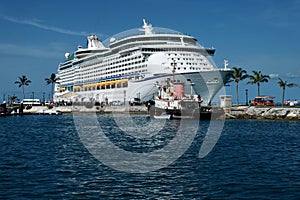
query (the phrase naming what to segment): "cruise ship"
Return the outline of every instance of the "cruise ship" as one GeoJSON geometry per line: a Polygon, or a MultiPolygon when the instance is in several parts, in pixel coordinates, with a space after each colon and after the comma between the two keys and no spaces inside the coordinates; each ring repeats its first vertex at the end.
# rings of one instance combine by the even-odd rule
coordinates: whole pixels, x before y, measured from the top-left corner
{"type": "Polygon", "coordinates": [[[144,102],[152,99],[158,91],[158,85],[164,82],[169,81],[174,84],[179,83],[184,84],[184,88],[185,94],[201,96],[203,105],[209,105],[216,94],[224,85],[229,80],[227,74],[232,72],[225,63],[225,68],[217,68],[211,58],[215,52],[215,48],[205,48],[197,43],[197,39],[193,37],[170,29],[155,27],[143,20],[143,26],[140,28],[132,29],[118,34],[109,38],[103,42],[95,35],[89,35],[87,38],[87,47],[78,46],[78,48],[73,54],[65,53],[65,61],[59,64],[57,74],[60,82],[56,84],[54,96],[54,101],[80,101],[111,102],[121,102],[127,104],[132,98],[137,98],[144,102]]]}

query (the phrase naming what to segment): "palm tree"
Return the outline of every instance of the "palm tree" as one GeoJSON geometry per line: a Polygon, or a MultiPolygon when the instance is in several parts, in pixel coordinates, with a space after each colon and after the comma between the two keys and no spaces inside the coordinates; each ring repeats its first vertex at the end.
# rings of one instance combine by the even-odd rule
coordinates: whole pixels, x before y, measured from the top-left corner
{"type": "Polygon", "coordinates": [[[230,80],[227,82],[233,82],[233,80],[236,84],[236,102],[238,106],[239,104],[238,91],[239,85],[238,87],[239,81],[246,79],[248,76],[247,71],[241,68],[233,67],[233,73],[229,73],[226,75],[230,77],[230,80]]]}
{"type": "Polygon", "coordinates": [[[260,72],[262,71],[252,71],[253,73],[253,75],[249,75],[248,78],[251,80],[247,83],[250,84],[257,84],[258,90],[258,96],[260,96],[260,83],[265,82],[269,82],[267,81],[271,78],[270,77],[269,75],[264,75],[260,72]]]}
{"type": "Polygon", "coordinates": [[[55,73],[52,73],[50,77],[51,78],[45,78],[46,83],[47,85],[51,84],[51,91],[52,97],[53,99],[54,84],[57,83],[58,83],[59,78],[57,78],[55,73]]]}
{"type": "Polygon", "coordinates": [[[19,87],[22,87],[23,96],[24,100],[25,98],[24,86],[28,86],[31,81],[28,79],[27,78],[25,75],[20,76],[22,77],[18,77],[19,79],[19,81],[15,81],[15,84],[19,84],[19,87]]]}
{"type": "Polygon", "coordinates": [[[284,105],[285,91],[286,87],[299,87],[299,85],[294,83],[287,83],[287,81],[283,81],[281,78],[277,78],[280,80],[277,82],[282,89],[282,106],[284,105]]]}

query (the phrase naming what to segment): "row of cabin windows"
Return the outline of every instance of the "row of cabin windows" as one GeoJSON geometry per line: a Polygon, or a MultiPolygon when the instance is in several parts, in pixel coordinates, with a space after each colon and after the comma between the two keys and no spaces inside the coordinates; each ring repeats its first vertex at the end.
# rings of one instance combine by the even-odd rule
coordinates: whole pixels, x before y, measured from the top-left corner
{"type": "Polygon", "coordinates": [[[88,68],[86,67],[94,66],[94,70],[95,69],[99,68],[99,66],[96,66],[102,63],[104,63],[104,65],[100,66],[100,67],[110,66],[116,64],[129,61],[132,60],[141,58],[141,56],[137,56],[125,59],[119,60],[121,58],[127,57],[131,55],[132,54],[126,54],[118,57],[102,60],[98,61],[100,62],[96,62],[89,64],[87,64],[80,67],[83,68],[88,68]]]}
{"type": "Polygon", "coordinates": [[[80,82],[87,81],[93,81],[98,80],[102,78],[113,78],[117,76],[126,76],[134,74],[138,74],[140,73],[147,72],[147,70],[145,69],[141,70],[131,72],[123,73],[122,73],[114,75],[108,75],[104,77],[102,76],[94,76],[82,77],[78,77],[77,81],[78,80],[82,81],[80,82]]]}
{"type": "MultiPolygon", "coordinates": [[[[192,60],[192,62],[195,58],[188,58],[183,57],[182,60],[192,60]]],[[[202,59],[197,58],[196,59],[197,60],[202,61],[204,60],[202,59]]],[[[181,60],[181,58],[177,58],[177,60],[181,60]]],[[[173,57],[172,59],[174,59],[173,57]]]]}
{"type": "MultiPolygon", "coordinates": [[[[188,69],[193,70],[199,70],[203,68],[195,67],[191,67],[188,69]]],[[[180,67],[178,67],[177,70],[181,70],[182,68],[180,67]]],[[[186,70],[188,68],[184,67],[183,68],[183,70],[186,70]]]]}
{"type": "MultiPolygon", "coordinates": [[[[186,62],[188,63],[185,63],[187,65],[198,65],[198,63],[192,63],[186,62]]],[[[200,63],[200,65],[206,66],[209,64],[205,63],[200,63]]],[[[184,63],[175,63],[178,65],[178,64],[183,65],[184,65],[184,63]]],[[[171,66],[173,66],[173,63],[171,63],[171,66]]]]}
{"type": "Polygon", "coordinates": [[[103,71],[104,72],[100,74],[106,74],[118,72],[125,71],[129,70],[136,69],[143,67],[147,66],[146,65],[140,66],[131,67],[123,69],[120,69],[120,68],[128,66],[137,65],[142,63],[142,61],[134,61],[136,62],[126,63],[121,65],[105,68],[107,69],[99,69],[92,71],[88,71],[84,73],[81,74],[86,75],[87,75],[91,73],[94,73],[95,74],[103,71]],[[110,71],[108,70],[112,70],[110,69],[118,69],[120,70],[110,71]]]}
{"type": "MultiPolygon", "coordinates": [[[[134,74],[142,73],[147,71],[148,70],[144,69],[142,70],[131,72],[119,74],[116,76],[125,76],[129,75],[134,74]]],[[[113,75],[109,76],[106,76],[106,78],[111,78],[115,76],[116,75],[112,76],[113,75]]]]}
{"type": "MultiPolygon", "coordinates": [[[[109,62],[120,59],[120,58],[124,58],[133,55],[131,54],[124,54],[118,57],[102,60],[101,61],[90,64],[85,65],[80,68],[82,68],[91,67],[89,66],[94,66],[93,69],[95,69],[99,68],[99,66],[95,66],[104,62],[108,62],[103,66],[100,67],[108,66],[112,65],[112,63],[107,63],[109,62]]],[[[122,61],[113,62],[113,64],[118,63],[124,62],[128,62],[127,61],[141,58],[141,56],[136,56],[131,58],[120,60],[122,61]]],[[[91,73],[95,73],[103,71],[105,70],[94,70],[96,71],[89,71],[82,74],[83,75],[88,75],[91,73]]],[[[71,73],[73,73],[69,75],[73,76],[74,75],[73,69],[69,72],[64,73],[64,76],[68,75],[65,73],[71,73]]],[[[130,70],[134,68],[132,66],[131,68],[121,69],[123,70],[118,70],[119,72],[127,70],[130,70]]],[[[90,78],[95,76],[99,76],[99,74],[98,75],[89,76],[81,77],[84,78],[90,78]]],[[[119,68],[120,66],[114,66],[116,67],[112,67],[105,69],[106,70],[115,68],[119,68]]],[[[100,75],[104,75],[109,74],[109,72],[105,72],[107,73],[101,73],[100,75]]],[[[137,64],[141,63],[140,61],[136,63],[136,62],[133,64],[137,64]]],[[[136,66],[135,69],[142,68],[137,66],[136,66]]],[[[128,64],[124,65],[121,66],[126,66],[128,65],[128,64]]],[[[114,73],[115,72],[110,72],[110,73],[114,73]]],[[[93,58],[94,59],[97,57],[93,58]]]]}
{"type": "Polygon", "coordinates": [[[112,74],[120,72],[124,72],[126,73],[120,73],[116,75],[120,76],[123,75],[132,74],[140,72],[144,72],[148,70],[144,69],[141,68],[147,68],[147,65],[141,65],[139,66],[131,67],[123,69],[116,70],[112,71],[108,71],[101,73],[94,72],[90,72],[82,73],[80,77],[81,78],[88,78],[99,77],[99,76],[112,74]],[[135,69],[141,69],[143,70],[136,71],[126,72],[127,71],[132,70],[135,69]]]}
{"type": "MultiPolygon", "coordinates": [[[[106,64],[103,66],[111,65],[111,61],[115,61],[120,59],[121,58],[123,58],[131,56],[133,54],[125,54],[123,55],[118,57],[108,58],[110,59],[105,59],[102,61],[106,64]]],[[[130,59],[136,59],[136,57],[132,58],[130,59]]],[[[124,61],[122,62],[126,62],[124,60],[128,60],[126,59],[123,60],[124,61]]],[[[122,60],[120,61],[117,62],[121,62],[122,60]]]]}
{"type": "Polygon", "coordinates": [[[103,90],[110,89],[120,88],[124,88],[128,87],[128,83],[126,82],[122,83],[114,84],[110,84],[98,86],[85,87],[77,88],[74,89],[74,92],[87,91],[103,90]]]}

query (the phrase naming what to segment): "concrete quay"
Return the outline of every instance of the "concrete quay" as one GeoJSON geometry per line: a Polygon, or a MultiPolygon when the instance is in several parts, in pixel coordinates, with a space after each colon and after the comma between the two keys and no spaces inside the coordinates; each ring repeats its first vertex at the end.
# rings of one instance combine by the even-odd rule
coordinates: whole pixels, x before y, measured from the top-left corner
{"type": "Polygon", "coordinates": [[[40,111],[49,111],[47,110],[56,111],[66,114],[69,113],[75,113],[73,114],[80,113],[104,113],[102,114],[109,113],[127,113],[146,114],[148,113],[147,108],[148,107],[142,106],[102,106],[104,107],[98,106],[90,106],[92,107],[86,106],[64,106],[54,107],[50,109],[46,106],[33,106],[32,108],[28,109],[24,109],[23,112],[25,114],[38,114],[43,113],[40,111]]]}
{"type": "Polygon", "coordinates": [[[226,114],[226,118],[245,119],[261,119],[280,120],[300,120],[300,108],[296,107],[261,107],[249,106],[251,107],[245,106],[237,106],[239,107],[234,107],[224,108],[224,110],[226,114]]]}
{"type": "MultiPolygon", "coordinates": [[[[225,119],[258,119],[281,120],[300,120],[300,107],[266,107],[244,106],[235,106],[223,108],[225,115],[225,119]]],[[[122,106],[84,106],[80,105],[80,106],[75,105],[73,106],[64,106],[54,107],[50,109],[46,106],[35,106],[29,109],[24,109],[23,112],[24,115],[37,114],[42,114],[48,111],[57,112],[67,114],[67,113],[71,114],[90,113],[102,113],[100,114],[114,113],[127,114],[125,113],[134,114],[148,114],[147,107],[143,105],[139,106],[128,106],[130,105],[122,106]]],[[[22,115],[21,113],[15,112],[14,115],[22,115]]],[[[4,116],[11,115],[12,114],[7,114],[4,116]]]]}

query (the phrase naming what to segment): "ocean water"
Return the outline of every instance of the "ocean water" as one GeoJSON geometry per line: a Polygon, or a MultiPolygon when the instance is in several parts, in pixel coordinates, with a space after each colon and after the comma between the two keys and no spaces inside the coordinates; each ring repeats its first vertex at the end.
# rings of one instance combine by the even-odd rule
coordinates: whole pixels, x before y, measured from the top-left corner
{"type": "MultiPolygon", "coordinates": [[[[220,137],[211,152],[203,158],[199,158],[198,154],[205,135],[210,125],[208,121],[196,121],[199,127],[194,138],[183,155],[168,165],[153,171],[142,173],[129,173],[110,166],[95,157],[85,145],[78,131],[78,124],[74,123],[73,115],[45,116],[32,115],[28,116],[0,117],[0,199],[300,199],[300,122],[288,121],[226,120],[220,137]]],[[[157,151],[170,143],[175,136],[177,130],[182,127],[180,120],[172,120],[166,121],[162,124],[158,121],[152,121],[144,115],[132,115],[133,122],[140,128],[152,122],[151,126],[158,126],[162,129],[156,134],[154,133],[145,139],[136,137],[137,135],[124,136],[124,128],[119,128],[121,122],[116,123],[114,115],[97,115],[96,117],[109,140],[120,148],[139,154],[145,154],[157,151]]],[[[130,125],[127,131],[137,134],[139,129],[130,130],[130,125]]],[[[119,161],[110,155],[106,155],[113,158],[117,167],[119,161]]]]}

